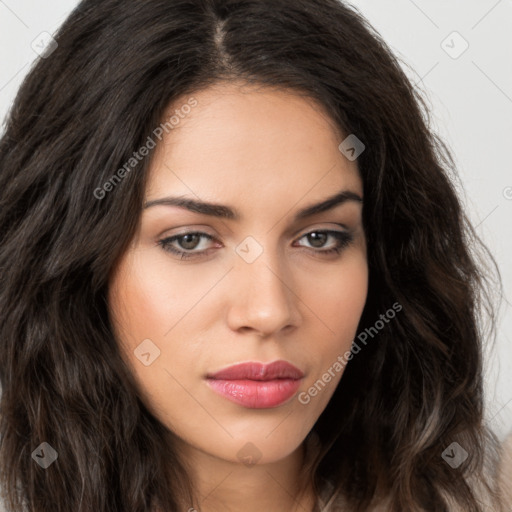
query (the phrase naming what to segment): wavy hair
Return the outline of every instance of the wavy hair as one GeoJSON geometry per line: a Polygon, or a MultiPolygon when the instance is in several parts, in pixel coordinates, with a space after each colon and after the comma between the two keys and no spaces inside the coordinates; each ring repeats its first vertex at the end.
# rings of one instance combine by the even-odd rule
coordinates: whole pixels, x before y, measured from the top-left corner
{"type": "Polygon", "coordinates": [[[363,221],[368,243],[369,292],[358,330],[368,328],[396,301],[403,309],[348,365],[339,386],[312,430],[320,443],[308,469],[318,494],[327,495],[331,505],[345,501],[352,511],[366,511],[386,499],[388,511],[483,511],[482,495],[501,511],[493,473],[498,444],[483,420],[482,350],[488,335],[480,321],[487,312],[492,332],[495,315],[490,293],[495,262],[465,216],[457,191],[457,175],[450,151],[431,128],[427,101],[405,75],[400,63],[378,33],[354,7],[336,0],[83,0],[56,33],[57,49],[37,60],[22,85],[10,111],[0,143],[0,416],[0,475],[7,509],[11,512],[91,512],[177,510],[185,503],[198,503],[185,465],[177,455],[173,434],[146,409],[134,379],[120,355],[111,325],[106,298],[111,272],[129,244],[139,222],[151,154],[101,198],[95,194],[150,136],[171,103],[222,81],[233,81],[290,91],[319,101],[343,135],[355,134],[367,147],[357,160],[364,187],[363,221]],[[458,442],[470,455],[458,469],[452,469],[440,455],[453,442],[458,442]],[[34,462],[33,453],[45,441],[58,452],[58,460],[45,471],[34,462]]]}

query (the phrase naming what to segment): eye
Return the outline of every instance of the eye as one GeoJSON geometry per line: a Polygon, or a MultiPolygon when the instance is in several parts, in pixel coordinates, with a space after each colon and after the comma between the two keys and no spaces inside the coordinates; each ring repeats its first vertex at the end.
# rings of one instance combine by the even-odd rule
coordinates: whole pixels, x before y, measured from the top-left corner
{"type": "MultiPolygon", "coordinates": [[[[176,235],[160,240],[158,243],[165,251],[178,256],[182,259],[201,257],[206,254],[208,248],[197,250],[201,245],[201,240],[216,240],[213,236],[203,232],[189,232],[176,235]]],[[[305,249],[311,249],[311,252],[322,255],[331,254],[338,254],[353,241],[353,236],[348,232],[333,230],[315,230],[301,236],[299,240],[306,238],[308,242],[312,247],[305,249]],[[330,237],[334,242],[328,249],[322,249],[330,237]]]]}
{"type": "Polygon", "coordinates": [[[334,245],[329,248],[320,250],[313,251],[322,255],[335,253],[338,254],[353,241],[353,235],[347,232],[334,230],[316,230],[305,234],[299,240],[306,238],[308,242],[316,249],[324,246],[326,241],[331,237],[334,241],[334,245]]]}
{"type": "Polygon", "coordinates": [[[169,237],[159,241],[159,243],[165,251],[180,256],[180,259],[186,259],[192,257],[197,257],[206,252],[206,248],[201,251],[188,252],[198,248],[198,242],[202,239],[213,240],[215,237],[203,232],[189,232],[169,237]],[[173,244],[177,242],[181,249],[177,248],[173,244]]]}

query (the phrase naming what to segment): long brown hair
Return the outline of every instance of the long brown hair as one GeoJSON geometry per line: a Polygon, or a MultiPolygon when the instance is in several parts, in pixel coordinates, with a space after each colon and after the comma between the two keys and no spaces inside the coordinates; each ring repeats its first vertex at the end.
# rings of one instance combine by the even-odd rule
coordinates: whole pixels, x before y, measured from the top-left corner
{"type": "Polygon", "coordinates": [[[0,379],[2,386],[0,429],[0,474],[8,511],[59,512],[149,511],[157,505],[170,512],[193,500],[193,486],[173,447],[173,434],[144,407],[134,380],[120,356],[111,326],[106,298],[109,275],[130,242],[140,218],[150,154],[106,192],[97,193],[160,126],[166,107],[178,97],[186,97],[219,81],[241,80],[252,84],[289,90],[318,100],[344,135],[355,134],[366,146],[357,161],[364,185],[363,222],[368,241],[369,291],[359,330],[369,329],[394,302],[401,304],[401,312],[349,363],[338,388],[313,430],[321,446],[311,469],[317,493],[332,489],[332,500],[342,495],[353,511],[366,511],[380,497],[387,497],[391,511],[448,511],[451,503],[468,511],[483,511],[481,493],[494,500],[492,470],[495,440],[483,422],[482,348],[487,335],[480,325],[480,312],[494,315],[488,290],[493,275],[481,256],[493,261],[466,218],[456,194],[456,171],[450,152],[430,128],[428,106],[384,41],[355,8],[335,0],[83,0],[55,35],[58,46],[37,62],[23,83],[10,112],[0,144],[0,379]],[[45,470],[35,463],[33,453],[43,442],[55,450],[59,458],[45,470]],[[469,456],[458,468],[451,467],[441,455],[455,441],[469,456]]]}

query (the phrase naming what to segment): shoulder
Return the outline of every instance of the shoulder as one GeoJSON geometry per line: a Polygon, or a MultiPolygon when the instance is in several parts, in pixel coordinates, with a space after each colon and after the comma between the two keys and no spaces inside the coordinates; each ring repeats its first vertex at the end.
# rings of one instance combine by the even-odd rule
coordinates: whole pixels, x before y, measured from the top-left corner
{"type": "MultiPolygon", "coordinates": [[[[497,475],[497,483],[502,495],[503,501],[505,506],[505,510],[512,510],[512,432],[501,445],[501,452],[497,475]]],[[[323,490],[323,492],[318,501],[318,509],[324,512],[334,512],[340,510],[346,510],[346,505],[339,495],[336,500],[329,499],[333,491],[333,484],[327,483],[323,490]]],[[[389,512],[390,508],[389,500],[383,499],[380,503],[372,508],[372,512],[389,512]]],[[[460,509],[452,503],[453,512],[460,509]]]]}
{"type": "Polygon", "coordinates": [[[500,461],[498,475],[499,473],[499,484],[506,504],[512,508],[512,432],[505,440],[502,445],[502,451],[500,461]]]}

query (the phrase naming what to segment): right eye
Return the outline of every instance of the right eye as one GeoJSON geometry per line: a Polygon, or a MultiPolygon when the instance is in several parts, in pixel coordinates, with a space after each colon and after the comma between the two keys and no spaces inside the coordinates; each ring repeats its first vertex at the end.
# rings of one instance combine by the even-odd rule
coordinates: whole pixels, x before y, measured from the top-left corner
{"type": "Polygon", "coordinates": [[[207,249],[197,251],[193,251],[197,248],[199,241],[203,238],[209,240],[214,240],[214,237],[204,232],[190,232],[186,233],[183,233],[162,239],[158,242],[164,250],[180,257],[180,260],[203,255],[207,249]],[[177,248],[175,244],[176,241],[181,248],[177,248]]]}

